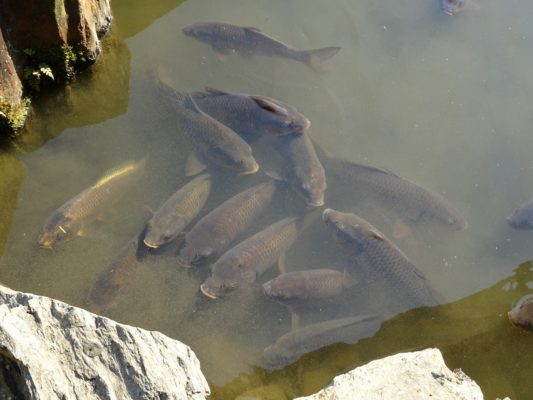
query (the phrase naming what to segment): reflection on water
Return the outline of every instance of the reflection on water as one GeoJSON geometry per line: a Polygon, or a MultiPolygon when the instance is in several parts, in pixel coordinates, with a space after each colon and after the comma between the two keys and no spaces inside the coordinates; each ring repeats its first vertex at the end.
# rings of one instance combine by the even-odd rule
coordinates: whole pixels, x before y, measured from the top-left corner
{"type": "MultiPolygon", "coordinates": [[[[423,223],[395,242],[448,301],[467,298],[444,306],[414,310],[386,321],[376,335],[351,346],[339,345],[313,353],[294,365],[276,373],[260,369],[263,349],[291,328],[291,316],[286,308],[262,296],[258,284],[214,302],[205,298],[197,290],[209,272],[206,267],[188,270],[176,266],[177,243],[150,255],[140,265],[134,280],[123,290],[108,315],[119,321],[161,331],[190,345],[198,355],[217,398],[232,398],[248,390],[269,391],[289,397],[317,390],[342,369],[393,353],[429,346],[442,347],[449,367],[460,367],[480,383],[487,397],[528,398],[527,378],[532,372],[526,349],[532,339],[507,323],[505,314],[531,280],[530,265],[521,266],[512,278],[518,286],[501,281],[522,261],[531,258],[531,233],[514,231],[505,224],[505,218],[519,204],[533,197],[533,174],[530,106],[533,86],[530,72],[533,32],[527,16],[533,12],[533,3],[485,1],[479,11],[466,11],[452,18],[439,11],[438,3],[419,0],[410,3],[336,0],[332,2],[239,0],[216,1],[200,0],[185,2],[149,26],[150,19],[169,9],[165,1],[153,6],[154,13],[127,13],[126,7],[116,8],[118,28],[128,40],[116,42],[95,72],[79,79],[62,94],[37,106],[41,109],[18,144],[24,156],[3,155],[13,167],[2,169],[1,199],[9,198],[7,211],[2,210],[0,239],[7,241],[0,263],[0,281],[13,288],[54,297],[81,306],[94,279],[150,218],[147,208],[156,209],[187,180],[182,173],[190,146],[155,86],[155,73],[161,65],[168,70],[177,89],[196,90],[209,86],[230,91],[263,94],[291,103],[311,120],[313,137],[335,154],[357,162],[386,168],[444,195],[464,213],[470,226],[464,231],[452,231],[423,223]],[[43,224],[54,209],[95,181],[104,171],[128,159],[147,157],[145,178],[119,205],[80,236],[47,251],[37,248],[36,239],[43,224]],[[302,49],[339,45],[343,49],[327,63],[328,74],[318,74],[302,64],[266,57],[247,59],[234,54],[222,63],[208,46],[183,35],[180,28],[199,20],[216,20],[259,28],[285,42],[302,49]]],[[[307,229],[287,254],[287,269],[342,268],[343,258],[318,220],[307,229]]],[[[390,293],[356,289],[343,291],[343,307],[323,305],[301,318],[303,324],[375,311],[387,319],[399,311],[390,305],[390,293]]],[[[219,174],[203,213],[240,191],[266,180],[264,175],[235,176],[219,174]]],[[[391,238],[398,216],[375,204],[357,205],[343,199],[343,211],[356,211],[391,238]]],[[[289,194],[281,197],[244,237],[294,212],[298,200],[289,194]]],[[[261,283],[275,276],[274,270],[260,278],[261,283]]],[[[326,205],[337,193],[327,192],[326,205]]]]}

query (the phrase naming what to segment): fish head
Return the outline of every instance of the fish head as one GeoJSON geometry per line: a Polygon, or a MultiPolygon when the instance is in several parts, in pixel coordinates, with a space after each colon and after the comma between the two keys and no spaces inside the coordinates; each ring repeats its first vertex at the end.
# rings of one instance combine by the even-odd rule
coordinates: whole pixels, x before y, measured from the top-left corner
{"type": "Polygon", "coordinates": [[[251,148],[243,140],[243,144],[236,144],[231,148],[227,148],[223,149],[215,145],[210,151],[211,156],[218,164],[236,172],[246,175],[255,173],[260,169],[259,165],[253,156],[251,148]]]}
{"type": "Polygon", "coordinates": [[[344,246],[354,252],[355,255],[359,254],[364,251],[368,241],[375,240],[386,240],[382,233],[366,221],[354,214],[349,213],[345,213],[330,209],[326,209],[323,213],[323,220],[325,224],[331,231],[337,240],[344,246]]]}
{"type": "Polygon", "coordinates": [[[43,228],[37,240],[38,247],[51,249],[54,244],[68,237],[71,230],[71,220],[61,214],[59,214],[52,217],[43,228]]]}
{"type": "Polygon", "coordinates": [[[176,258],[178,265],[187,268],[191,268],[192,266],[201,262],[209,257],[214,254],[215,250],[210,247],[197,248],[193,246],[186,241],[184,247],[180,251],[176,258]]]}
{"type": "Polygon", "coordinates": [[[207,297],[213,299],[217,299],[225,296],[231,291],[238,287],[238,281],[230,279],[225,279],[214,274],[210,276],[201,284],[200,289],[203,294],[207,297]]]}
{"type": "Polygon", "coordinates": [[[506,218],[507,223],[513,228],[523,230],[529,230],[533,229],[533,202],[528,202],[518,207],[511,215],[506,218]]]}
{"type": "Polygon", "coordinates": [[[156,226],[152,220],[148,222],[145,235],[143,241],[146,246],[150,248],[157,248],[172,241],[180,232],[176,230],[176,226],[183,226],[179,222],[168,218],[167,221],[169,223],[161,223],[156,226]]]}
{"type": "Polygon", "coordinates": [[[282,351],[280,346],[276,343],[266,347],[263,352],[263,358],[266,363],[265,368],[276,368],[282,367],[288,365],[292,363],[298,359],[298,354],[289,354],[285,355],[282,351]]]}
{"type": "Polygon", "coordinates": [[[521,298],[513,308],[512,310],[508,312],[508,316],[511,322],[515,325],[529,330],[533,330],[533,294],[528,294],[521,298]]]}
{"type": "Polygon", "coordinates": [[[451,16],[455,15],[456,14],[465,8],[465,6],[466,0],[439,0],[440,8],[443,11],[447,14],[451,16]]]}
{"type": "Polygon", "coordinates": [[[325,174],[321,171],[311,171],[311,173],[304,175],[308,178],[304,180],[297,179],[293,181],[292,188],[305,202],[307,206],[314,207],[320,207],[324,205],[325,201],[324,199],[326,186],[325,174]]]}
{"type": "Polygon", "coordinates": [[[467,228],[468,224],[466,220],[456,208],[448,202],[443,200],[440,204],[440,206],[432,210],[426,210],[422,215],[423,219],[425,217],[430,219],[432,218],[443,224],[448,226],[455,230],[463,230],[467,228]]]}
{"type": "Polygon", "coordinates": [[[261,131],[277,136],[291,134],[302,134],[305,130],[309,128],[311,124],[309,120],[294,107],[276,100],[263,96],[256,96],[250,96],[259,109],[255,117],[257,120],[256,125],[261,127],[261,131]]]}
{"type": "Polygon", "coordinates": [[[205,42],[210,42],[217,39],[223,31],[222,28],[224,25],[210,22],[198,22],[187,26],[182,29],[182,32],[186,35],[201,40],[205,42]]]}
{"type": "Polygon", "coordinates": [[[201,286],[202,293],[208,297],[215,298],[223,297],[240,286],[239,285],[243,282],[251,282],[255,281],[257,273],[251,268],[247,267],[240,261],[240,257],[232,254],[228,255],[227,254],[218,260],[211,267],[211,274],[201,286]]]}

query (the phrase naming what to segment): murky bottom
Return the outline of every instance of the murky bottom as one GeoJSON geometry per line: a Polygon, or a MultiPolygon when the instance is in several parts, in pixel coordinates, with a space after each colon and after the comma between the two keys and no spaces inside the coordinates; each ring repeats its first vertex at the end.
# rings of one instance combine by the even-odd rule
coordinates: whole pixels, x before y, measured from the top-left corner
{"type": "MultiPolygon", "coordinates": [[[[533,348],[532,336],[510,325],[506,313],[516,300],[533,290],[533,268],[529,265],[531,233],[514,231],[504,221],[517,205],[533,196],[530,107],[533,87],[528,68],[531,63],[531,5],[514,1],[509,6],[488,0],[478,11],[465,11],[452,18],[439,11],[437,2],[417,1],[409,4],[337,1],[333,4],[314,1],[194,1],[184,2],[138,33],[132,23],[121,27],[122,13],[107,42],[106,53],[95,69],[49,100],[35,102],[38,112],[12,151],[0,155],[0,195],[3,206],[0,212],[0,244],[4,243],[0,267],[0,282],[15,289],[54,297],[81,307],[95,278],[152,216],[148,209],[156,209],[187,180],[183,171],[190,147],[155,84],[158,67],[165,67],[179,90],[201,90],[205,85],[231,91],[269,95],[294,105],[311,120],[313,137],[333,153],[353,161],[383,167],[444,195],[464,213],[470,226],[464,231],[452,231],[430,224],[417,224],[407,236],[394,240],[450,304],[413,310],[399,315],[392,294],[369,287],[346,289],[338,303],[325,303],[302,315],[302,324],[368,313],[380,314],[381,327],[352,338],[353,345],[339,344],[322,349],[279,371],[264,370],[263,349],[291,328],[291,315],[287,308],[264,297],[259,284],[277,275],[272,268],[257,283],[216,301],[202,296],[198,287],[209,273],[207,265],[189,271],[176,265],[177,242],[144,258],[131,284],[124,289],[106,315],[119,321],[162,332],[193,347],[217,399],[230,399],[246,392],[269,398],[289,398],[318,390],[341,371],[393,353],[433,346],[441,348],[449,368],[459,367],[479,383],[487,398],[508,396],[514,399],[531,398],[530,378],[533,372],[528,356],[533,348]],[[46,219],[59,206],[94,182],[105,170],[126,161],[148,157],[144,178],[128,195],[80,236],[47,250],[37,248],[36,239],[46,219]],[[301,63],[266,57],[247,59],[234,55],[222,63],[208,46],[183,35],[180,28],[199,20],[216,20],[256,27],[300,49],[339,45],[343,49],[326,63],[329,73],[319,75],[301,63]]],[[[317,218],[287,253],[287,269],[343,268],[343,253],[317,218]]],[[[325,205],[359,213],[391,238],[397,215],[376,204],[357,204],[329,189],[325,205]]],[[[269,179],[261,173],[245,176],[219,173],[202,215],[241,190],[269,179]]],[[[278,197],[270,209],[243,237],[302,209],[297,197],[289,192],[278,197]]],[[[165,10],[163,5],[154,6],[154,18],[165,10]]],[[[138,26],[147,26],[140,13],[138,26]]]]}

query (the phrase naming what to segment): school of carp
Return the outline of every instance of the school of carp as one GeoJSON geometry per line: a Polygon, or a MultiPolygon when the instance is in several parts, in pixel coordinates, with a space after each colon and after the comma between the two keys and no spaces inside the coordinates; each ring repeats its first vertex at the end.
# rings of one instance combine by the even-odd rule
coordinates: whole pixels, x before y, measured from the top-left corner
{"type": "MultiPolygon", "coordinates": [[[[222,300],[234,291],[260,283],[262,295],[287,306],[292,313],[292,329],[264,350],[265,361],[271,365],[286,365],[308,352],[343,339],[337,334],[348,327],[364,331],[376,325],[378,316],[369,314],[328,320],[301,326],[298,315],[307,303],[326,301],[370,281],[384,285],[406,309],[439,304],[443,300],[423,274],[390,238],[360,216],[331,208],[327,198],[331,188],[346,193],[344,200],[357,202],[363,200],[377,203],[393,212],[404,225],[411,226],[423,221],[455,230],[465,230],[467,222],[458,209],[441,195],[384,169],[337,158],[320,146],[311,135],[311,121],[293,106],[266,96],[227,92],[211,88],[191,93],[180,92],[161,78],[154,85],[165,103],[171,107],[176,117],[177,132],[185,137],[192,151],[186,162],[184,174],[192,178],[157,209],[148,221],[94,281],[86,301],[89,311],[105,313],[132,279],[144,257],[157,256],[156,250],[177,242],[176,265],[185,268],[203,268],[210,265],[209,274],[198,289],[206,298],[222,300]],[[334,240],[337,252],[344,254],[344,269],[326,267],[288,271],[285,255],[309,226],[321,226],[334,240]],[[264,174],[264,182],[236,193],[214,208],[201,213],[220,174],[248,175],[264,174]],[[278,198],[292,198],[296,204],[294,212],[267,226],[257,226],[256,222],[278,198]],[[254,154],[259,147],[270,152],[268,157],[279,158],[278,168],[266,169],[254,154]],[[261,276],[278,264],[279,276],[265,282],[261,276]],[[249,228],[257,232],[248,237],[241,237],[249,228]]],[[[45,224],[37,241],[42,248],[52,248],[64,240],[76,236],[98,217],[100,209],[115,202],[141,178],[146,160],[129,161],[107,172],[91,186],[59,207],[45,224]]],[[[319,72],[324,72],[323,62],[336,54],[341,48],[330,47],[314,50],[295,50],[254,28],[202,21],[184,28],[183,33],[210,45],[221,60],[233,54],[281,57],[304,63],[319,72]]]]}

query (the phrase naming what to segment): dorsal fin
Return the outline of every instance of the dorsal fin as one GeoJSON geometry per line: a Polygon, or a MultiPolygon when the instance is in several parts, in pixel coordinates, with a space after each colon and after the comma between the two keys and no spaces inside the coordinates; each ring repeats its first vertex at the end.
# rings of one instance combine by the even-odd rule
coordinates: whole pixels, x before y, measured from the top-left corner
{"type": "Polygon", "coordinates": [[[222,95],[228,95],[229,93],[222,90],[206,86],[205,88],[205,92],[210,95],[213,96],[213,95],[217,96],[222,95]]]}
{"type": "Polygon", "coordinates": [[[201,109],[198,106],[191,95],[192,94],[187,94],[184,101],[184,107],[191,111],[197,112],[198,113],[202,113],[201,109]]]}

